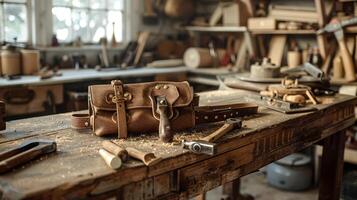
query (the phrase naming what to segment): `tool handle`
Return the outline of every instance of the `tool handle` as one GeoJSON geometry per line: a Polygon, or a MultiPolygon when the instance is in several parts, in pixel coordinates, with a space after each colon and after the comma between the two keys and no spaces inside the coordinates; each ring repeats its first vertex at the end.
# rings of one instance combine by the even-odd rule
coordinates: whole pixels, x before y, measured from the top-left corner
{"type": "Polygon", "coordinates": [[[170,121],[167,114],[167,107],[161,106],[159,106],[158,109],[157,109],[160,116],[159,123],[159,134],[160,140],[166,143],[171,142],[173,139],[173,133],[171,129],[171,126],[170,121]]]}
{"type": "Polygon", "coordinates": [[[0,162],[0,173],[3,173],[8,171],[18,166],[28,162],[35,158],[39,156],[43,153],[41,149],[30,149],[28,150],[13,156],[0,162]]]}
{"type": "Polygon", "coordinates": [[[161,160],[160,158],[156,158],[156,157],[153,153],[149,153],[143,152],[137,149],[131,147],[127,147],[126,149],[129,155],[130,156],[137,159],[143,161],[145,165],[149,166],[155,164],[161,160]]]}
{"type": "Polygon", "coordinates": [[[217,130],[211,134],[201,139],[207,142],[211,142],[212,143],[214,142],[233,129],[234,125],[235,124],[229,124],[227,123],[225,124],[217,130]]]}
{"type": "Polygon", "coordinates": [[[115,155],[116,156],[120,157],[123,162],[126,162],[128,157],[128,153],[127,151],[116,144],[110,141],[103,141],[102,143],[103,149],[115,155]]]}
{"type": "Polygon", "coordinates": [[[338,39],[339,48],[340,46],[340,51],[342,59],[345,72],[345,79],[350,82],[355,81],[356,79],[355,69],[351,54],[350,53],[347,47],[345,40],[343,38],[339,40],[338,39]]]}
{"type": "Polygon", "coordinates": [[[117,169],[121,167],[122,163],[121,159],[117,156],[112,154],[104,149],[100,149],[99,152],[99,153],[104,160],[107,165],[111,168],[113,169],[117,169]]]}

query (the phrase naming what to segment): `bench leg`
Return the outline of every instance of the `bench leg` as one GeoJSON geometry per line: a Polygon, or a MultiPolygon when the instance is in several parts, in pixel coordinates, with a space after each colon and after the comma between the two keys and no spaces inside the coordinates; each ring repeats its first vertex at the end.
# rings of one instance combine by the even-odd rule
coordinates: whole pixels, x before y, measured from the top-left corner
{"type": "Polygon", "coordinates": [[[322,156],[320,177],[319,188],[319,200],[339,200],[340,194],[343,172],[344,156],[344,151],[345,145],[346,135],[345,131],[342,131],[326,138],[323,142],[323,152],[322,156]]]}
{"type": "Polygon", "coordinates": [[[244,195],[240,193],[240,183],[241,185],[240,179],[237,179],[229,183],[224,184],[223,187],[223,194],[228,197],[229,200],[254,200],[254,198],[250,195],[248,195],[244,194],[244,195]]]}

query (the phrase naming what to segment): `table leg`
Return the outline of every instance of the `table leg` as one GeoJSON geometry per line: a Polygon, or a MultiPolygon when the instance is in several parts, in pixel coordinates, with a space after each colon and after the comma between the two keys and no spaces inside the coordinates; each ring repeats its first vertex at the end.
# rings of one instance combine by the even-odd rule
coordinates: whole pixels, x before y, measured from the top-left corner
{"type": "Polygon", "coordinates": [[[342,182],[344,158],[344,153],[346,133],[344,130],[326,138],[323,142],[323,151],[321,164],[321,168],[319,188],[319,200],[338,200],[340,196],[341,184],[342,182]]]}
{"type": "Polygon", "coordinates": [[[241,182],[240,179],[237,179],[229,183],[224,184],[223,187],[223,194],[227,196],[229,200],[254,200],[254,199],[251,195],[243,194],[240,193],[240,186],[241,182]]]}

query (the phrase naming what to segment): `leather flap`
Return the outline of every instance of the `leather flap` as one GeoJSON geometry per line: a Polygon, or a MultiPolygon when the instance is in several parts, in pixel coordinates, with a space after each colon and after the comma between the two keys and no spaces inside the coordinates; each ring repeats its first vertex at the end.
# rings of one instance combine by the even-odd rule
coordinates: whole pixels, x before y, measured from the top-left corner
{"type": "MultiPolygon", "coordinates": [[[[126,109],[147,108],[151,108],[152,106],[151,99],[156,99],[153,97],[160,96],[165,96],[167,101],[170,106],[175,107],[184,107],[189,105],[193,100],[193,91],[188,82],[186,81],[184,82],[152,82],[146,83],[124,84],[124,97],[126,100],[126,109]]],[[[89,91],[91,104],[98,109],[103,110],[116,110],[116,105],[112,101],[114,94],[114,88],[110,85],[93,85],[89,87],[89,91]]]]}

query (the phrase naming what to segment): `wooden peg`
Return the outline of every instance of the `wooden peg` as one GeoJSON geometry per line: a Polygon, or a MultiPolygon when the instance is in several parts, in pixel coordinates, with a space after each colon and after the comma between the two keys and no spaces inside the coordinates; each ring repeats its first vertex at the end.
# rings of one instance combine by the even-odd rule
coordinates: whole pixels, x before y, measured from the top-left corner
{"type": "Polygon", "coordinates": [[[149,153],[143,152],[137,149],[129,147],[126,148],[126,149],[130,157],[132,157],[142,161],[146,166],[151,166],[161,161],[161,158],[157,158],[153,153],[149,153]]]}
{"type": "Polygon", "coordinates": [[[99,153],[109,167],[113,169],[117,169],[121,167],[122,163],[121,159],[118,157],[110,153],[104,149],[100,149],[99,152],[99,153]]]}
{"type": "Polygon", "coordinates": [[[124,162],[126,162],[128,158],[128,153],[125,149],[110,141],[103,141],[102,144],[103,148],[107,151],[111,153],[120,158],[124,162]]]}

